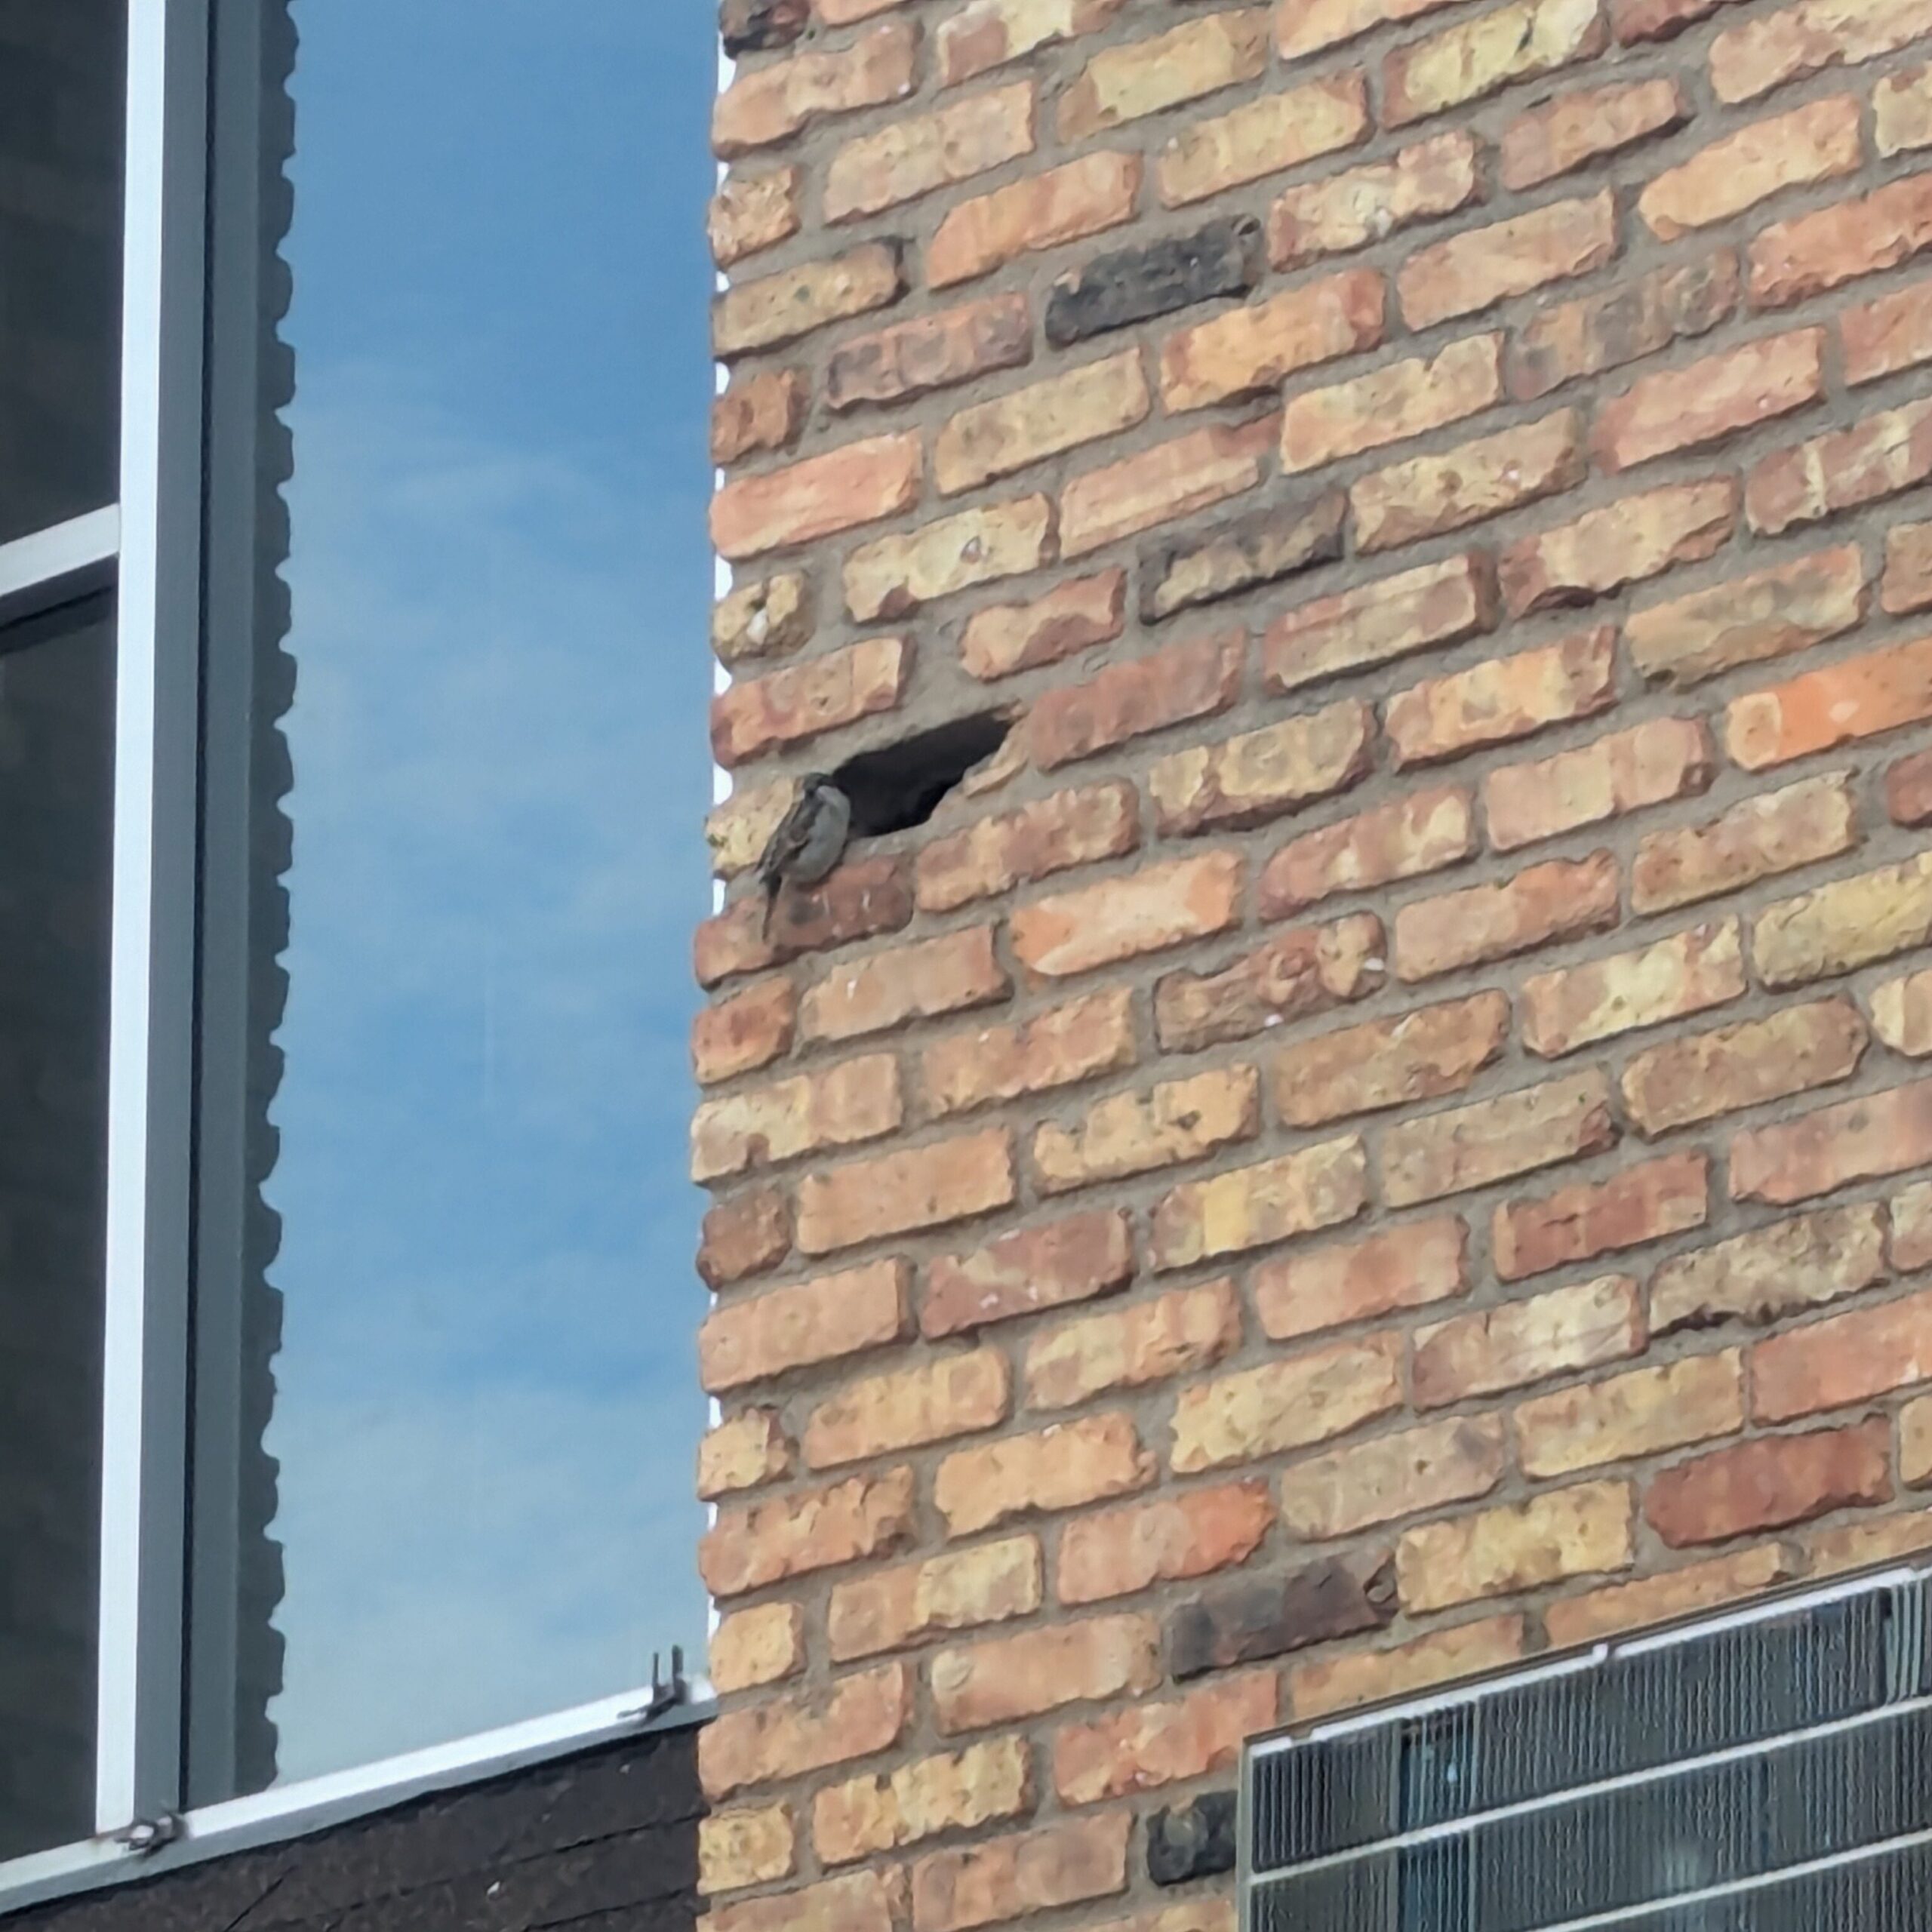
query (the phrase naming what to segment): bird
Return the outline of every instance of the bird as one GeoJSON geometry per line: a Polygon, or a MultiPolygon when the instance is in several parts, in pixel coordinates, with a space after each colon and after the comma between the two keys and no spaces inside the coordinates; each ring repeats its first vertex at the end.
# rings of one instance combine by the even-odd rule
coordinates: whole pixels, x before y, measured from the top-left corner
{"type": "Polygon", "coordinates": [[[766,897],[762,931],[768,937],[772,913],[780,893],[787,882],[811,885],[821,881],[835,867],[851,835],[852,809],[850,798],[829,776],[814,772],[803,775],[793,801],[768,840],[756,866],[756,878],[766,897]]]}

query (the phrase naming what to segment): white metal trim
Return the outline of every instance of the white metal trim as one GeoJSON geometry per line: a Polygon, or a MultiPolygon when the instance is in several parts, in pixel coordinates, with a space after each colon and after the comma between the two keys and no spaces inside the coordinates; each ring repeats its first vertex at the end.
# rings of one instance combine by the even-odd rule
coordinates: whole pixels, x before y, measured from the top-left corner
{"type": "Polygon", "coordinates": [[[118,553],[121,518],[118,505],[110,505],[0,546],[0,621],[10,621],[63,597],[72,588],[91,588],[87,580],[109,571],[118,553]]]}

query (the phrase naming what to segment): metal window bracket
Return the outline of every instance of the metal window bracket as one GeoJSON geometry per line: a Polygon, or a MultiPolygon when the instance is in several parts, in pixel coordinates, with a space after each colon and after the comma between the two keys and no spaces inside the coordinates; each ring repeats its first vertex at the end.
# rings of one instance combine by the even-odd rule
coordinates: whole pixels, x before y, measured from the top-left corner
{"type": "Polygon", "coordinates": [[[173,1814],[165,1814],[156,1818],[137,1820],[114,1835],[114,1841],[134,1857],[143,1857],[152,1854],[181,1837],[183,1828],[182,1819],[173,1814]]]}
{"type": "Polygon", "coordinates": [[[650,1696],[643,1704],[623,1711],[620,1715],[623,1720],[639,1724],[648,1724],[688,1700],[690,1692],[685,1674],[683,1647],[673,1645],[671,1654],[671,1672],[668,1680],[660,1676],[660,1655],[654,1652],[650,1696]]]}

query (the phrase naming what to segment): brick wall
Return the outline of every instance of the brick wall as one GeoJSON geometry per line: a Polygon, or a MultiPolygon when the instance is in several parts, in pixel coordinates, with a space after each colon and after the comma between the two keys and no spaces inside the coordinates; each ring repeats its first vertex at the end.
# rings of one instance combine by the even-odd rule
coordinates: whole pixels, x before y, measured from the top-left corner
{"type": "Polygon", "coordinates": [[[761,936],[755,899],[737,896],[701,931],[696,1171],[715,1193],[700,1266],[718,1296],[701,1353],[724,1417],[703,1455],[722,1714],[703,1741],[713,1932],[959,1932],[983,1924],[1227,1932],[1225,1804],[1244,1734],[1932,1543],[1932,1398],[1911,1391],[1932,1369],[1932,4],[1917,0],[726,0],[738,75],[718,104],[721,400],[715,538],[737,573],[712,637],[734,680],[712,723],[735,791],[711,827],[721,872],[741,878],[797,773],[992,708],[1015,721],[1006,748],[919,830],[869,842],[761,936]]]}

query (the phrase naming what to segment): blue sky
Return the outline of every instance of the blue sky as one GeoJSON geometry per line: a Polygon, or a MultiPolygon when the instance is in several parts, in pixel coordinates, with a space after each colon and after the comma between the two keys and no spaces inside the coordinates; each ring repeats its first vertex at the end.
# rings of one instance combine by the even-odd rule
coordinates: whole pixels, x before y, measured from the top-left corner
{"type": "Polygon", "coordinates": [[[286,1072],[273,1112],[281,1154],[266,1191],[286,1224],[273,1278],[287,1300],[270,1451],[281,1459],[288,1689],[275,1706],[284,1777],[306,1775],[629,1688],[647,1677],[652,1648],[704,1641],[692,1466],[704,1416],[692,1355],[705,1296],[691,1265],[702,1201],[685,1180],[690,929],[709,906],[701,822],[708,801],[707,265],[702,229],[715,61],[712,0],[300,0],[293,306],[285,330],[297,352],[291,581],[299,696],[287,724],[295,777],[286,1072]]]}

